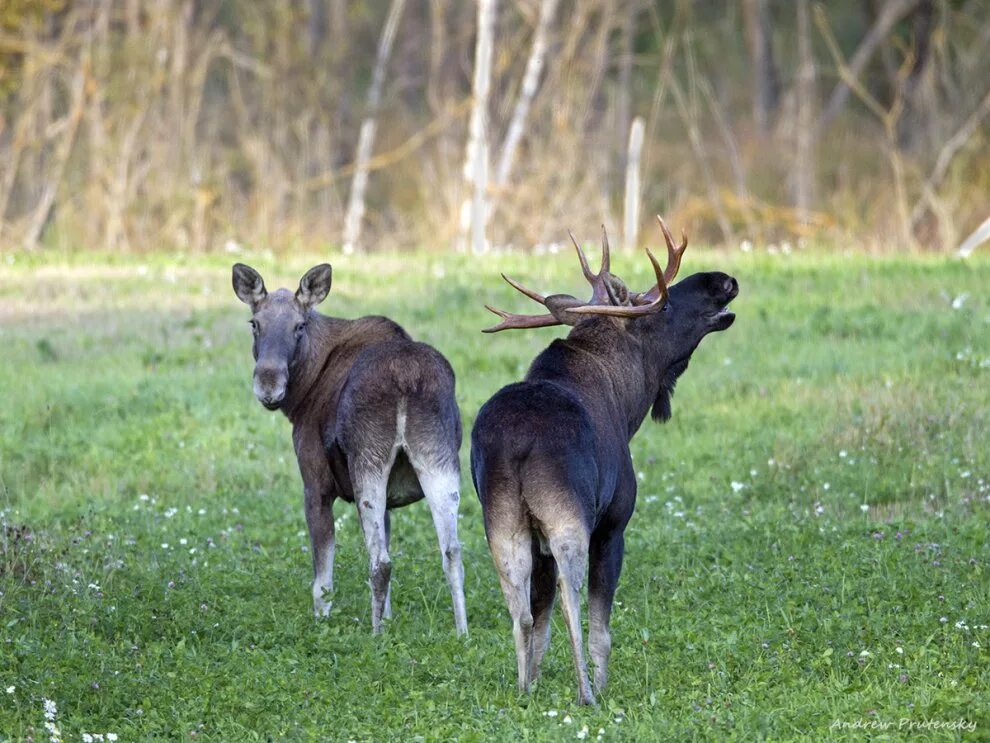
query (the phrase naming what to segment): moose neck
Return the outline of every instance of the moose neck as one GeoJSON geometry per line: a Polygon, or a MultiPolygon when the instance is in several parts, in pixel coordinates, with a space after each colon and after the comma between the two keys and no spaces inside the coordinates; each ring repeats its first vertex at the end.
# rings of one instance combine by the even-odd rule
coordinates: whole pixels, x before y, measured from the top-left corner
{"type": "Polygon", "coordinates": [[[322,386],[321,382],[325,380],[325,370],[331,365],[340,340],[347,335],[346,330],[352,321],[329,317],[311,310],[308,319],[307,335],[294,364],[290,367],[289,380],[285,400],[282,406],[282,411],[294,424],[307,409],[307,403],[315,387],[322,386]]]}
{"type": "Polygon", "coordinates": [[[615,320],[602,318],[582,323],[574,328],[566,339],[557,340],[535,359],[527,375],[527,381],[540,379],[554,382],[572,390],[589,406],[596,421],[603,417],[612,430],[624,432],[627,442],[636,433],[656,399],[665,370],[661,368],[661,354],[654,344],[641,342],[634,334],[616,331],[615,320]]]}

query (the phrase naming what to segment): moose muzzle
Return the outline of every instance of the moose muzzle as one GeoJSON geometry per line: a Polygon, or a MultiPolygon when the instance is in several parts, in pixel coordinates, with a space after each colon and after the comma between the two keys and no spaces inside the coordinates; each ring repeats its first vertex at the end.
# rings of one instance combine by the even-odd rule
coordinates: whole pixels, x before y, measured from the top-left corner
{"type": "Polygon", "coordinates": [[[255,367],[253,388],[255,395],[264,407],[270,410],[275,410],[279,408],[285,397],[288,379],[288,368],[284,365],[259,364],[255,367]]]}

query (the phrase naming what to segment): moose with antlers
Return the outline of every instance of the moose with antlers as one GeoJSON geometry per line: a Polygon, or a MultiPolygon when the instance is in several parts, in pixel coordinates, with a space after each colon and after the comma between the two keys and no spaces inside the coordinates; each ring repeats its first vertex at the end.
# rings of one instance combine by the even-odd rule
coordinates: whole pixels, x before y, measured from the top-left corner
{"type": "Polygon", "coordinates": [[[520,691],[529,691],[549,642],[551,612],[559,589],[577,677],[579,703],[595,703],[584,655],[580,614],[580,594],[588,569],[589,650],[594,666],[595,690],[605,689],[611,644],[609,620],[624,553],[624,531],[634,510],[637,483],[628,444],[650,410],[655,421],[670,419],[673,388],[702,339],[711,332],[726,330],[736,318],[726,307],[738,295],[738,281],[723,272],[697,273],[673,285],[688,239],[677,248],[663,220],[657,217],[669,252],[665,271],[648,249],[657,284],[643,294],[630,291],[610,270],[608,241],[603,228],[602,263],[598,274],[592,273],[581,247],[571,234],[584,275],[594,289],[588,303],[566,294],[543,296],[502,275],[513,287],[547,308],[545,315],[518,315],[487,307],[503,321],[485,332],[559,325],[573,326],[566,339],[557,339],[535,359],[523,381],[502,388],[480,409],[471,437],[471,473],[484,513],[485,532],[512,620],[520,691]]]}
{"type": "Polygon", "coordinates": [[[459,453],[462,433],[453,372],[447,360],[431,346],[413,341],[400,326],[385,317],[373,316],[350,320],[324,316],[313,309],[330,293],[331,265],[318,265],[304,274],[295,293],[283,288],[269,294],[260,275],[246,264],[234,264],[232,280],[235,294],[252,309],[255,396],[268,410],[281,410],[293,424],[293,441],[304,488],[306,518],[311,538],[314,577],[312,591],[315,614],[327,616],[331,607],[335,537],[333,506],[336,497],[356,504],[369,557],[373,632],[380,633],[383,618],[390,618],[390,510],[425,498],[432,514],[452,598],[457,634],[467,633],[461,553],[457,532],[460,478],[459,453]]]}

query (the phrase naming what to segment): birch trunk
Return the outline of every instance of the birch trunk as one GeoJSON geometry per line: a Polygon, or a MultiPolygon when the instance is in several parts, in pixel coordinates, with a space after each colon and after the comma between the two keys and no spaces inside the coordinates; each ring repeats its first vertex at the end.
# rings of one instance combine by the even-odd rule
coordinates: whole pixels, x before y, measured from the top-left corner
{"type": "Polygon", "coordinates": [[[640,163],[644,138],[645,124],[642,117],[637,117],[633,120],[630,130],[626,166],[623,243],[624,248],[631,249],[637,245],[638,235],[640,204],[640,163]]]}
{"type": "Polygon", "coordinates": [[[559,0],[541,0],[540,14],[518,99],[516,103],[496,170],[495,183],[500,189],[508,183],[517,148],[525,132],[528,114],[537,91],[547,52],[549,31],[556,13],[559,0]]]}
{"type": "Polygon", "coordinates": [[[490,88],[496,6],[496,0],[478,0],[477,33],[473,82],[473,101],[464,171],[465,183],[472,196],[462,204],[458,249],[463,252],[466,248],[469,236],[472,251],[477,254],[486,251],[487,193],[489,162],[488,123],[488,105],[490,88]]]}
{"type": "Polygon", "coordinates": [[[355,160],[355,167],[345,220],[343,247],[344,253],[352,253],[358,248],[365,207],[365,195],[369,174],[369,163],[372,153],[377,125],[377,115],[381,100],[386,70],[402,13],[406,0],[392,0],[379,42],[371,86],[369,90],[367,104],[368,112],[361,125],[355,160]]]}

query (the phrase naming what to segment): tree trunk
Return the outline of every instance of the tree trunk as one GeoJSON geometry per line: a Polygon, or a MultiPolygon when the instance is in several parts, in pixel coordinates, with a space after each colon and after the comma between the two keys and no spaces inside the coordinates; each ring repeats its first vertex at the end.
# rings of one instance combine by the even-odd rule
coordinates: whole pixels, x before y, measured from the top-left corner
{"type": "Polygon", "coordinates": [[[620,29],[620,45],[618,63],[618,84],[616,92],[615,113],[615,125],[618,138],[617,149],[619,153],[619,172],[627,165],[623,160],[627,154],[624,140],[630,131],[632,115],[632,65],[634,53],[633,44],[635,19],[639,9],[632,1],[623,11],[620,29]]]}
{"type": "Polygon", "coordinates": [[[754,121],[761,136],[767,136],[771,128],[771,121],[779,100],[779,77],[774,60],[772,44],[772,23],[767,0],[745,0],[742,5],[748,46],[752,69],[752,104],[754,121]]]}
{"type": "Polygon", "coordinates": [[[86,101],[86,72],[90,64],[88,54],[84,54],[73,80],[71,91],[71,104],[65,120],[66,126],[56,150],[55,157],[51,169],[47,174],[41,197],[30,220],[23,242],[23,247],[30,251],[36,247],[48,222],[65,170],[66,165],[73,149],[80,121],[83,115],[86,101]]]}
{"type": "Polygon", "coordinates": [[[520,91],[508,129],[496,170],[495,183],[497,187],[502,188],[508,183],[518,145],[524,134],[530,107],[537,91],[546,56],[549,31],[555,15],[559,0],[541,0],[539,20],[535,32],[520,91]]]}
{"type": "Polygon", "coordinates": [[[406,0],[392,0],[379,42],[373,76],[367,99],[367,113],[361,125],[355,159],[355,167],[345,220],[343,247],[344,253],[353,253],[357,248],[360,240],[361,226],[365,208],[365,195],[369,174],[369,163],[373,148],[377,124],[377,113],[380,105],[386,70],[394,41],[406,0]]]}
{"type": "Polygon", "coordinates": [[[462,204],[458,250],[465,251],[469,236],[472,251],[477,254],[486,251],[487,194],[489,161],[488,101],[490,89],[496,7],[496,0],[478,0],[477,29],[473,83],[473,100],[464,170],[465,183],[472,196],[462,204]]]}
{"type": "Polygon", "coordinates": [[[308,15],[307,22],[307,39],[310,58],[315,59],[318,55],[323,45],[327,27],[327,17],[325,0],[307,0],[308,15]]]}
{"type": "Polygon", "coordinates": [[[814,134],[815,67],[812,53],[809,8],[808,0],[797,0],[798,69],[795,82],[796,121],[795,134],[795,161],[793,171],[794,201],[800,220],[806,222],[811,208],[815,175],[814,134]]]}
{"type": "Polygon", "coordinates": [[[626,165],[624,216],[623,246],[628,249],[634,248],[637,244],[638,240],[640,188],[640,163],[644,137],[645,125],[642,117],[635,117],[630,129],[626,165]]]}
{"type": "Polygon", "coordinates": [[[910,71],[903,81],[899,94],[902,101],[903,111],[898,122],[898,144],[902,149],[909,150],[916,147],[926,127],[928,112],[923,109],[921,90],[932,56],[932,47],[933,37],[936,27],[934,0],[921,0],[913,13],[913,63],[910,71]]]}

